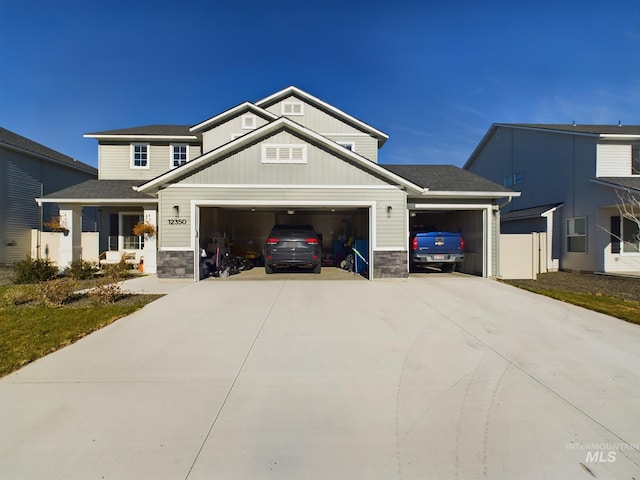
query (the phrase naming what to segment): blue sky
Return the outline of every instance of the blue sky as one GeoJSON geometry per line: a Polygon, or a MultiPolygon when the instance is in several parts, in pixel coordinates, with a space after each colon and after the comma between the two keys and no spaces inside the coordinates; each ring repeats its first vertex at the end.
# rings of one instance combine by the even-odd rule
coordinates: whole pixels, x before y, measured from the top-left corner
{"type": "Polygon", "coordinates": [[[391,137],[380,152],[380,163],[463,164],[493,122],[640,124],[640,1],[469,1],[288,1],[211,0],[151,1],[41,1],[0,0],[0,126],[97,167],[97,141],[83,138],[84,133],[151,124],[195,124],[245,101],[256,101],[292,84],[387,133],[391,137]]]}

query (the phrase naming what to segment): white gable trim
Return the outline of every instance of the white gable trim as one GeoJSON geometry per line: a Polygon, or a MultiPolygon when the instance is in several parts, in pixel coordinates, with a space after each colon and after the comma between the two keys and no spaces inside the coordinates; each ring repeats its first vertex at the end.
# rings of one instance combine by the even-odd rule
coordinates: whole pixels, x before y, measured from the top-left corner
{"type": "Polygon", "coordinates": [[[203,167],[218,158],[229,154],[240,149],[244,146],[253,143],[258,139],[266,137],[275,131],[286,129],[290,130],[294,133],[320,144],[329,151],[340,157],[349,159],[367,171],[375,173],[385,178],[397,186],[420,194],[427,190],[395,174],[375,163],[308,129],[282,116],[277,120],[267,124],[191,161],[141,185],[135,189],[140,192],[145,192],[166,184],[177,178],[203,167]]]}
{"type": "Polygon", "coordinates": [[[195,132],[203,130],[211,126],[228,120],[249,111],[259,116],[268,120],[274,120],[279,117],[270,112],[249,102],[245,102],[202,122],[194,126],[189,129],[190,132],[195,132]]]}
{"type": "Polygon", "coordinates": [[[290,95],[293,95],[312,104],[314,104],[335,115],[347,122],[355,125],[381,139],[381,144],[390,137],[381,131],[365,123],[337,108],[325,102],[320,99],[305,92],[294,86],[290,86],[263,99],[254,104],[262,108],[263,105],[275,103],[280,99],[283,99],[290,95]]]}

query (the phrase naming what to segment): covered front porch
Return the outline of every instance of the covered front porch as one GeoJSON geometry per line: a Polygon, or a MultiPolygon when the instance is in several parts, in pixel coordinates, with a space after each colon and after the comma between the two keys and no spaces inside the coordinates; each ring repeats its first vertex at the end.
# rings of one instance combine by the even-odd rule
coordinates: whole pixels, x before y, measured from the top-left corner
{"type": "Polygon", "coordinates": [[[142,264],[145,273],[156,273],[157,267],[158,208],[155,196],[137,193],[133,190],[134,182],[91,180],[36,200],[40,205],[51,203],[58,205],[59,217],[58,239],[45,245],[43,240],[48,233],[44,232],[37,236],[36,244],[36,257],[55,259],[61,271],[76,260],[96,261],[96,255],[103,264],[111,262],[118,263],[118,258],[126,257],[128,263],[137,265],[142,264]],[[97,237],[90,242],[83,235],[83,210],[87,207],[94,207],[97,212],[97,237]]]}

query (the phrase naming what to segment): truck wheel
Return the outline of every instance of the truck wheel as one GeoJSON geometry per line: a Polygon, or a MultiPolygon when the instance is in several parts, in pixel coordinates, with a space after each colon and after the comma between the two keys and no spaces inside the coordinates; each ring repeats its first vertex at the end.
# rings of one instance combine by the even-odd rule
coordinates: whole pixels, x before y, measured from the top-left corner
{"type": "Polygon", "coordinates": [[[453,272],[455,268],[455,264],[453,263],[449,263],[451,264],[443,264],[441,267],[441,271],[447,273],[451,273],[453,272]]]}
{"type": "Polygon", "coordinates": [[[274,273],[273,267],[265,263],[265,273],[268,274],[273,274],[273,271],[274,273]]]}

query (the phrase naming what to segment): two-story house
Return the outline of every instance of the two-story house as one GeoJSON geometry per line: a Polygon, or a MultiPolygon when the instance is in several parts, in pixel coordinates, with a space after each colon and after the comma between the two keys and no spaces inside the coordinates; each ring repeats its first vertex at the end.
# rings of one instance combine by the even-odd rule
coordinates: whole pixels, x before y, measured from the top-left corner
{"type": "Polygon", "coordinates": [[[255,103],[245,102],[192,126],[155,125],[89,133],[85,137],[98,140],[99,160],[98,179],[40,198],[40,202],[58,202],[70,233],[66,239],[64,262],[82,255],[74,227],[80,220],[80,208],[91,204],[99,208],[101,250],[135,252],[143,257],[145,272],[157,272],[158,277],[198,279],[200,255],[212,255],[217,245],[229,243],[238,251],[261,250],[271,227],[277,223],[309,223],[321,234],[326,263],[336,259],[340,245],[352,237],[364,243],[370,278],[405,277],[408,273],[408,232],[413,224],[440,225],[447,229],[464,230],[468,251],[465,271],[485,276],[494,275],[498,205],[516,192],[453,166],[421,165],[395,167],[378,164],[378,153],[389,137],[384,132],[295,87],[288,87],[255,103]],[[132,233],[133,225],[143,221],[155,225],[158,235],[139,237],[132,233]]]}
{"type": "MultiPolygon", "coordinates": [[[[54,203],[48,203],[41,209],[33,199],[97,177],[97,170],[93,167],[4,128],[0,128],[0,265],[9,265],[26,258],[31,254],[32,240],[31,233],[32,229],[42,230],[43,224],[58,215],[58,206],[54,203]]],[[[96,224],[89,224],[92,216],[85,211],[85,228],[94,229],[96,224]]]]}
{"type": "Polygon", "coordinates": [[[503,209],[501,217],[501,229],[503,233],[548,232],[548,265],[553,269],[605,272],[640,272],[640,241],[637,217],[640,213],[640,126],[605,125],[493,124],[473,152],[463,168],[522,193],[503,209]]]}

